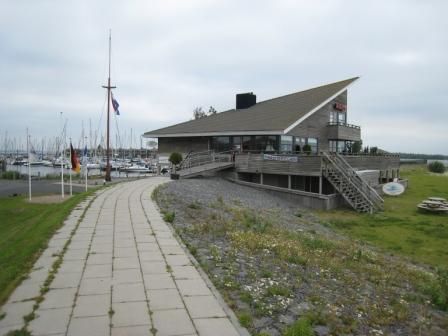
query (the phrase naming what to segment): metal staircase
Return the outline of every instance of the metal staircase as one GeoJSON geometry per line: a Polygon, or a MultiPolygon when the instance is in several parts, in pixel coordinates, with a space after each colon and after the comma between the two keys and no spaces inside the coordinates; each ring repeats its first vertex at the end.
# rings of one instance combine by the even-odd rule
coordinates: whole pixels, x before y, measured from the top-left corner
{"type": "Polygon", "coordinates": [[[179,175],[179,178],[188,178],[213,172],[226,169],[234,166],[234,162],[232,160],[232,154],[228,152],[215,153],[214,151],[210,150],[209,151],[199,152],[190,152],[184,159],[177,167],[176,171],[179,175]]]}
{"type": "Polygon", "coordinates": [[[361,178],[342,156],[336,153],[330,154],[322,151],[323,162],[322,169],[322,173],[332,185],[356,211],[372,213],[383,210],[383,200],[376,191],[361,178]]]}

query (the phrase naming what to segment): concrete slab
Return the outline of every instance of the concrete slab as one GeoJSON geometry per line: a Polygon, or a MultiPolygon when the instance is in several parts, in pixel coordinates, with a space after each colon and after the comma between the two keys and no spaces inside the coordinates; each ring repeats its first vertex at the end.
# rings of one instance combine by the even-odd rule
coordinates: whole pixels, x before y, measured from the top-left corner
{"type": "Polygon", "coordinates": [[[185,308],[180,295],[177,289],[160,289],[158,290],[148,290],[147,292],[149,300],[149,304],[151,311],[171,309],[180,309],[185,308]]]}
{"type": "Polygon", "coordinates": [[[44,296],[44,301],[40,303],[40,309],[50,309],[63,308],[72,307],[74,302],[75,296],[78,288],[65,288],[63,289],[50,289],[44,296]]]}
{"type": "Polygon", "coordinates": [[[96,278],[82,279],[79,289],[79,295],[85,295],[106,294],[110,294],[111,291],[112,279],[111,277],[107,277],[105,278],[96,278]]]}
{"type": "Polygon", "coordinates": [[[191,318],[206,318],[227,317],[224,311],[214,296],[191,296],[189,297],[185,297],[184,299],[186,307],[190,314],[191,318]]]}
{"type": "Polygon", "coordinates": [[[100,278],[111,277],[112,275],[112,269],[111,265],[87,265],[85,268],[83,278],[100,278]]]}
{"type": "Polygon", "coordinates": [[[167,269],[167,265],[165,262],[159,261],[142,261],[141,263],[141,267],[143,274],[163,274],[168,272],[167,269]]]}
{"type": "Polygon", "coordinates": [[[73,288],[77,288],[80,282],[81,277],[81,273],[80,272],[74,273],[58,273],[50,285],[50,288],[54,289],[73,288]]]}
{"type": "Polygon", "coordinates": [[[145,291],[142,281],[141,283],[137,283],[117,284],[113,286],[112,302],[119,302],[140,301],[146,301],[145,291]]]}
{"type": "Polygon", "coordinates": [[[145,287],[147,290],[158,289],[167,289],[176,288],[175,284],[172,278],[169,274],[145,274],[144,277],[144,283],[145,287]]]}
{"type": "Polygon", "coordinates": [[[194,322],[200,336],[206,336],[210,335],[217,336],[239,336],[239,334],[235,328],[230,321],[226,318],[209,318],[205,319],[194,319],[194,322]]]}
{"type": "Polygon", "coordinates": [[[73,313],[73,317],[84,317],[103,316],[107,316],[109,312],[110,308],[110,294],[104,294],[102,295],[92,295],[78,296],[75,307],[73,313]]]}
{"type": "Polygon", "coordinates": [[[125,283],[141,283],[142,281],[142,277],[140,269],[128,269],[124,270],[114,270],[113,275],[113,282],[114,284],[125,283]]]}
{"type": "Polygon", "coordinates": [[[32,335],[35,336],[48,335],[60,333],[65,333],[67,329],[70,315],[72,308],[61,308],[59,309],[52,309],[42,310],[40,309],[36,311],[37,318],[31,321],[29,325],[29,329],[32,335]]]}
{"type": "MultiPolygon", "coordinates": [[[[157,336],[168,336],[179,335],[192,334],[196,332],[194,327],[185,309],[177,309],[173,310],[165,310],[155,311],[153,314],[154,327],[157,329],[157,336]],[[175,323],[172,322],[175,321],[175,323]]],[[[213,333],[208,335],[214,335],[213,333]]]]}
{"type": "Polygon", "coordinates": [[[210,290],[202,279],[188,279],[186,280],[175,280],[180,292],[183,296],[193,296],[208,295],[208,296],[212,295],[212,294],[210,290]]]}
{"type": "Polygon", "coordinates": [[[137,256],[133,257],[124,257],[122,258],[118,257],[114,258],[114,269],[118,270],[121,269],[138,269],[140,268],[140,264],[139,260],[137,256]]]}
{"type": "Polygon", "coordinates": [[[0,320],[0,329],[5,328],[11,326],[23,326],[24,324],[23,316],[24,316],[32,312],[34,303],[34,301],[25,301],[27,302],[8,303],[3,306],[0,312],[6,314],[4,318],[0,320]]]}
{"type": "Polygon", "coordinates": [[[146,302],[143,301],[139,302],[112,303],[114,304],[112,306],[114,313],[112,317],[112,323],[114,327],[135,326],[144,326],[150,328],[150,320],[149,313],[146,302]]]}
{"type": "Polygon", "coordinates": [[[111,334],[111,336],[148,336],[152,335],[151,330],[149,325],[144,325],[146,326],[137,326],[117,327],[112,327],[111,334]]]}
{"type": "Polygon", "coordinates": [[[67,336],[81,336],[85,335],[94,336],[108,336],[110,333],[109,320],[109,316],[97,316],[95,317],[72,318],[68,330],[67,336]]]}

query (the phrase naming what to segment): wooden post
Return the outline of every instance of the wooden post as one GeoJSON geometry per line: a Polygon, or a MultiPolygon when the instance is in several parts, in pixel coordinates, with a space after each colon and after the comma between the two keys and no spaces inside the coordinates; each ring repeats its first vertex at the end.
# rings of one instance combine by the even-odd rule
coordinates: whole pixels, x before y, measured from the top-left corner
{"type": "Polygon", "coordinates": [[[263,173],[260,173],[260,184],[263,185],[263,173]]]}
{"type": "Polygon", "coordinates": [[[288,175],[288,189],[291,189],[292,187],[292,179],[291,175],[288,175]]]}
{"type": "Polygon", "coordinates": [[[319,194],[322,194],[322,181],[323,183],[322,178],[322,173],[319,177],[319,194]]]}

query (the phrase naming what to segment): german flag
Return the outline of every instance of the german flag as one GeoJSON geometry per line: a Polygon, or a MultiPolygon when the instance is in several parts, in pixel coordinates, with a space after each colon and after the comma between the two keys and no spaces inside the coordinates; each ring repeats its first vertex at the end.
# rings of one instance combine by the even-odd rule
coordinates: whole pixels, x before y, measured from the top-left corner
{"type": "Polygon", "coordinates": [[[70,142],[70,146],[71,160],[72,170],[77,173],[80,173],[81,168],[80,165],[79,161],[71,143],[70,142]]]}

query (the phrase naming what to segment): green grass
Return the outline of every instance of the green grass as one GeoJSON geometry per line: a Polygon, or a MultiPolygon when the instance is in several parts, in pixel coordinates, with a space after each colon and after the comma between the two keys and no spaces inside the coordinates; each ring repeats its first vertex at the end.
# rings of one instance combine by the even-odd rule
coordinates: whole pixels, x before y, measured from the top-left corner
{"type": "Polygon", "coordinates": [[[448,198],[448,176],[429,173],[425,167],[420,166],[404,167],[401,171],[401,177],[409,180],[409,186],[405,193],[397,197],[385,197],[385,211],[374,215],[361,214],[348,210],[337,210],[329,212],[319,212],[318,216],[331,226],[353,237],[367,241],[392,252],[409,256],[412,260],[435,266],[448,267],[448,216],[423,213],[417,210],[417,204],[428,197],[435,196],[448,198]]]}
{"type": "Polygon", "coordinates": [[[60,227],[64,220],[75,206],[88,195],[92,194],[94,189],[86,193],[76,194],[61,204],[29,204],[25,197],[9,198],[0,198],[0,305],[4,303],[10,294],[16,287],[27,275],[40,254],[45,248],[49,240],[55,231],[60,227]]]}

